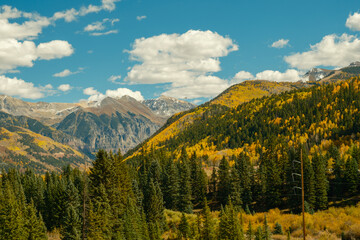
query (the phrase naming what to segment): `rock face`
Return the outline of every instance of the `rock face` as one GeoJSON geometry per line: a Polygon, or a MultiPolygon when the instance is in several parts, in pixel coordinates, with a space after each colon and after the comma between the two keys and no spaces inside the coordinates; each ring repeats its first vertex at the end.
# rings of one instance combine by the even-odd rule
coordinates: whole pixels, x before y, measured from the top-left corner
{"type": "Polygon", "coordinates": [[[92,107],[81,109],[68,115],[64,120],[59,123],[57,129],[63,132],[76,137],[84,142],[86,147],[83,151],[89,155],[100,149],[110,150],[115,152],[119,150],[124,153],[138,144],[150,136],[165,123],[166,119],[154,114],[151,110],[141,103],[130,97],[126,96],[120,99],[106,98],[92,107]]]}
{"type": "Polygon", "coordinates": [[[179,112],[186,111],[195,107],[197,106],[193,104],[185,101],[179,100],[175,98],[164,96],[160,96],[159,98],[155,99],[147,100],[143,101],[144,104],[149,107],[152,111],[158,115],[162,116],[169,117],[179,112]]]}
{"type": "Polygon", "coordinates": [[[325,69],[319,68],[313,68],[305,74],[304,75],[302,78],[302,80],[306,81],[310,81],[313,82],[318,81],[326,77],[332,73],[334,71],[332,70],[325,69]]]}

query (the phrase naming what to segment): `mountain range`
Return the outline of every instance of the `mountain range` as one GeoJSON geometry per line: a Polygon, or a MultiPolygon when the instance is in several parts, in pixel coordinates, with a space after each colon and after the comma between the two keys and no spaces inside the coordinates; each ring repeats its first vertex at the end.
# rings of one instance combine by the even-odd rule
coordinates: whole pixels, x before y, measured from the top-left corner
{"type": "MultiPolygon", "coordinates": [[[[317,68],[311,70],[304,75],[302,81],[294,82],[274,82],[262,80],[252,80],[233,85],[218,96],[210,101],[197,107],[188,102],[165,96],[150,100],[138,101],[131,97],[125,96],[118,98],[107,97],[98,101],[82,101],[78,103],[64,103],[28,102],[8,96],[0,95],[0,158],[4,168],[16,165],[22,167],[37,165],[37,171],[56,170],[69,163],[75,166],[82,167],[93,158],[96,151],[100,149],[116,152],[120,150],[122,154],[127,153],[127,157],[131,158],[139,154],[140,150],[148,150],[152,148],[170,148],[166,145],[170,143],[175,154],[179,154],[181,146],[174,148],[174,140],[180,137],[188,143],[194,143],[195,138],[189,139],[184,138],[184,131],[191,129],[196,132],[193,126],[200,122],[202,126],[207,126],[206,120],[220,114],[224,115],[228,109],[234,109],[247,102],[276,94],[304,89],[318,85],[327,84],[359,75],[360,71],[360,62],[355,62],[344,68],[333,70],[317,68]]],[[[216,159],[234,152],[227,149],[219,149],[219,139],[212,143],[206,140],[210,137],[205,134],[203,139],[195,144],[189,149],[206,152],[216,159]]],[[[226,130],[230,132],[222,134],[222,141],[234,141],[225,138],[232,130],[226,130]]]]}
{"type": "Polygon", "coordinates": [[[1,132],[0,145],[0,161],[5,169],[11,166],[27,167],[31,166],[41,173],[47,170],[58,170],[63,166],[69,163],[77,167],[82,167],[94,157],[94,153],[99,149],[116,152],[120,150],[123,154],[150,136],[166,122],[170,114],[195,107],[193,104],[176,99],[162,96],[157,99],[140,102],[128,96],[124,96],[120,98],[113,98],[107,97],[97,102],[64,103],[28,102],[8,96],[2,95],[0,99],[0,128],[1,132]]]}

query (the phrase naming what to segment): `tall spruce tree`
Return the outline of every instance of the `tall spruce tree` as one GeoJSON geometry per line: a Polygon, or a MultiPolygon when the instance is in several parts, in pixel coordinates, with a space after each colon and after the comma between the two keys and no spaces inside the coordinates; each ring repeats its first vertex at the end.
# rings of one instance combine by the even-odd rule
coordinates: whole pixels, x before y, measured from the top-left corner
{"type": "Polygon", "coordinates": [[[188,160],[184,157],[183,157],[181,162],[178,163],[179,175],[180,179],[179,183],[181,187],[179,189],[179,197],[177,201],[178,205],[178,210],[184,212],[188,213],[192,213],[192,209],[191,192],[191,179],[190,170],[188,164],[188,160]]]}
{"type": "MultiPolygon", "coordinates": [[[[206,198],[204,202],[204,207],[202,211],[203,226],[201,230],[201,239],[206,240],[212,240],[216,238],[215,223],[215,221],[212,215],[209,207],[207,203],[206,198]]],[[[197,224],[200,225],[200,224],[201,223],[197,224]]]]}
{"type": "Polygon", "coordinates": [[[360,177],[359,172],[358,164],[355,158],[350,157],[347,161],[345,165],[345,171],[344,175],[345,181],[347,185],[347,194],[351,196],[356,194],[358,190],[359,180],[360,177]]]}
{"type": "Polygon", "coordinates": [[[315,185],[315,209],[319,210],[323,210],[327,208],[328,204],[328,194],[327,196],[329,186],[328,185],[328,181],[326,175],[326,160],[319,153],[315,153],[312,160],[312,164],[314,169],[314,180],[316,184],[315,185]]]}
{"type": "Polygon", "coordinates": [[[229,196],[231,192],[231,184],[230,167],[228,162],[226,158],[224,157],[223,157],[220,162],[218,173],[218,191],[217,195],[219,203],[224,206],[227,204],[229,196]]]}

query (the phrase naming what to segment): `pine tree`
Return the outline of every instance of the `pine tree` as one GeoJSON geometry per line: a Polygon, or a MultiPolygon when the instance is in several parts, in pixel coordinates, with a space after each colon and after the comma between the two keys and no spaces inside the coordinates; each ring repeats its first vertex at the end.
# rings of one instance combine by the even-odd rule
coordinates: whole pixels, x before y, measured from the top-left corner
{"type": "Polygon", "coordinates": [[[179,226],[179,228],[178,226],[180,233],[181,231],[182,238],[183,236],[186,240],[189,236],[190,238],[190,226],[184,213],[182,213],[181,222],[180,220],[179,226]]]}
{"type": "Polygon", "coordinates": [[[217,198],[217,174],[215,166],[215,164],[212,169],[212,172],[209,183],[209,191],[211,198],[212,201],[215,202],[217,198]]]}
{"type": "Polygon", "coordinates": [[[265,240],[263,231],[261,227],[262,226],[258,226],[258,227],[255,233],[255,240],[265,240]]]}
{"type": "Polygon", "coordinates": [[[194,204],[194,205],[198,205],[199,207],[203,207],[203,201],[206,197],[207,187],[207,178],[205,173],[202,167],[200,159],[197,159],[196,154],[195,152],[191,157],[190,160],[191,185],[191,189],[192,197],[194,204]]]}
{"type": "Polygon", "coordinates": [[[188,213],[192,213],[191,191],[191,181],[190,170],[188,166],[188,162],[189,161],[184,158],[183,157],[183,162],[179,163],[179,172],[180,180],[179,182],[181,187],[179,189],[179,199],[177,200],[178,206],[178,210],[184,212],[188,213]]]}
{"type": "Polygon", "coordinates": [[[252,240],[254,236],[254,235],[251,222],[250,220],[249,223],[248,228],[246,233],[247,237],[247,240],[252,240]]]}
{"type": "Polygon", "coordinates": [[[111,219],[111,208],[107,196],[104,185],[100,184],[99,188],[98,195],[93,198],[89,203],[88,224],[88,230],[87,237],[89,240],[104,239],[111,239],[112,224],[111,219]]]}
{"type": "Polygon", "coordinates": [[[229,204],[224,208],[226,209],[222,209],[220,216],[219,231],[219,239],[223,239],[236,240],[244,239],[243,230],[242,232],[242,227],[237,216],[237,213],[233,206],[231,201],[229,201],[229,204]]]}
{"type": "Polygon", "coordinates": [[[163,175],[163,179],[162,183],[164,191],[163,193],[164,195],[164,203],[167,209],[169,209],[176,210],[178,205],[179,195],[179,177],[177,169],[173,161],[171,160],[170,159],[165,167],[165,171],[163,175]]]}
{"type": "Polygon", "coordinates": [[[240,187],[242,190],[242,200],[244,205],[246,205],[251,204],[253,196],[251,186],[252,188],[252,183],[253,169],[252,165],[251,165],[249,157],[243,152],[242,152],[237,159],[235,163],[235,167],[238,171],[240,182],[240,187]]]}
{"type": "Polygon", "coordinates": [[[347,193],[351,196],[356,194],[359,183],[359,173],[357,161],[354,158],[350,157],[347,161],[345,167],[345,181],[347,185],[347,193]]]}
{"type": "Polygon", "coordinates": [[[243,202],[242,201],[242,191],[241,187],[240,178],[236,169],[232,168],[231,171],[231,192],[229,198],[231,201],[234,207],[238,209],[238,211],[241,207],[243,202]]]}
{"type": "Polygon", "coordinates": [[[265,214],[264,219],[263,232],[263,236],[264,240],[270,240],[271,234],[270,228],[269,228],[266,215],[265,214]]]}
{"type": "Polygon", "coordinates": [[[207,240],[211,240],[215,239],[216,235],[215,228],[215,222],[211,214],[210,209],[207,203],[206,199],[205,198],[204,205],[205,203],[202,213],[203,223],[203,227],[201,230],[201,239],[207,240]]]}
{"type": "Polygon", "coordinates": [[[25,208],[25,204],[21,202],[21,199],[17,199],[10,183],[9,180],[5,180],[3,186],[0,197],[0,236],[4,239],[9,239],[13,240],[18,239],[26,239],[28,233],[25,224],[26,224],[25,219],[24,212],[25,208]]]}
{"type": "Polygon", "coordinates": [[[64,221],[61,231],[62,239],[71,240],[80,240],[81,236],[80,225],[81,225],[80,218],[77,211],[76,210],[72,205],[68,205],[68,206],[66,210],[64,221]]]}
{"type": "Polygon", "coordinates": [[[283,233],[282,227],[280,223],[276,222],[274,228],[273,234],[278,234],[282,235],[283,233]]]}
{"type": "Polygon", "coordinates": [[[30,240],[47,239],[46,230],[46,228],[42,218],[40,214],[39,218],[36,213],[36,208],[35,210],[34,202],[31,200],[30,204],[27,206],[26,211],[25,217],[26,221],[25,226],[27,233],[27,239],[30,240]]]}
{"type": "Polygon", "coordinates": [[[147,222],[149,223],[149,233],[150,239],[159,239],[161,235],[163,229],[165,225],[164,213],[163,198],[159,185],[157,182],[153,182],[151,178],[148,187],[148,192],[146,196],[147,196],[145,203],[145,210],[147,218],[147,222]]]}
{"type": "Polygon", "coordinates": [[[316,182],[315,187],[315,194],[316,198],[315,203],[315,209],[322,210],[326,209],[328,205],[328,198],[327,194],[329,186],[328,185],[328,181],[326,175],[326,168],[325,161],[322,156],[317,153],[313,156],[312,163],[314,170],[314,181],[316,182]]]}
{"type": "Polygon", "coordinates": [[[228,199],[231,192],[231,184],[230,169],[229,164],[225,157],[223,157],[220,163],[218,173],[218,180],[219,178],[218,185],[218,195],[217,195],[219,203],[224,206],[227,204],[228,199]]]}

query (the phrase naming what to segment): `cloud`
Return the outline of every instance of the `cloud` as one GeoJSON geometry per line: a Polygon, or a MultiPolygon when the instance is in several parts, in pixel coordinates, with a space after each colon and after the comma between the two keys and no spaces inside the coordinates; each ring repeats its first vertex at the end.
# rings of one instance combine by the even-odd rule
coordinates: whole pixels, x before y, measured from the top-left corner
{"type": "Polygon", "coordinates": [[[14,39],[6,39],[4,40],[0,40],[0,71],[4,72],[15,69],[17,67],[32,67],[35,60],[41,59],[48,60],[70,56],[74,51],[72,47],[68,42],[64,41],[57,40],[45,43],[40,43],[37,47],[33,41],[28,41],[20,42],[14,39]]]}
{"type": "Polygon", "coordinates": [[[46,43],[40,43],[37,48],[37,54],[40,59],[49,60],[59,58],[61,58],[72,55],[74,51],[71,44],[70,45],[67,41],[57,40],[53,40],[53,41],[46,43]]]}
{"type": "Polygon", "coordinates": [[[91,95],[95,95],[100,94],[99,92],[92,87],[89,87],[83,90],[83,94],[91,96],[91,95]]]}
{"type": "Polygon", "coordinates": [[[289,46],[289,40],[287,39],[279,39],[279,40],[272,43],[271,47],[276,48],[283,48],[287,46],[289,46]]]}
{"type": "Polygon", "coordinates": [[[141,93],[140,91],[133,91],[129,89],[125,88],[119,88],[115,90],[107,90],[105,94],[103,94],[99,92],[92,87],[91,87],[84,89],[83,93],[90,96],[88,99],[88,101],[100,101],[106,97],[119,98],[123,97],[124,96],[129,96],[139,101],[145,100],[141,93]]]}
{"type": "Polygon", "coordinates": [[[121,79],[121,75],[113,75],[109,77],[108,80],[109,81],[113,82],[114,83],[118,84],[119,82],[116,81],[120,79],[121,79]]]}
{"type": "Polygon", "coordinates": [[[88,25],[84,28],[84,31],[87,32],[101,31],[105,29],[106,29],[105,23],[106,24],[111,24],[112,27],[117,21],[118,23],[119,19],[112,19],[106,18],[101,21],[94,22],[88,25]]]}
{"type": "MultiPolygon", "coordinates": [[[[180,93],[182,89],[187,88],[191,85],[193,90],[185,95],[189,98],[195,98],[200,95],[207,96],[214,94],[212,88],[212,82],[204,86],[200,84],[204,84],[203,79],[209,79],[213,82],[216,77],[212,77],[212,73],[217,72],[221,70],[219,58],[226,56],[231,52],[238,50],[238,46],[228,37],[224,37],[214,32],[208,31],[190,30],[183,34],[164,34],[147,38],[135,39],[132,50],[128,51],[132,60],[140,62],[131,68],[124,80],[134,84],[140,83],[145,84],[171,83],[170,89],[166,93],[171,96],[175,97],[184,96],[184,93],[180,93]],[[202,95],[198,92],[197,87],[202,88],[202,95]],[[206,86],[210,87],[207,90],[206,86]]],[[[227,81],[217,78],[217,83],[220,79],[223,85],[228,84],[227,81]]]]}
{"type": "Polygon", "coordinates": [[[64,92],[69,91],[72,87],[68,84],[63,84],[59,86],[58,89],[59,90],[64,92]]]}
{"type": "Polygon", "coordinates": [[[360,31],[360,13],[357,12],[351,15],[352,14],[350,14],[346,21],[346,27],[347,27],[352,30],[355,31],[360,31]]]}
{"type": "Polygon", "coordinates": [[[19,97],[23,98],[34,99],[38,99],[44,97],[44,91],[53,87],[50,85],[48,85],[43,88],[39,87],[35,87],[33,83],[29,82],[25,82],[24,80],[16,78],[9,78],[5,76],[0,76],[0,93],[2,94],[19,97]]]}
{"type": "Polygon", "coordinates": [[[300,53],[296,53],[289,56],[284,57],[284,60],[288,63],[293,67],[306,70],[317,66],[323,66],[340,67],[345,66],[352,62],[359,60],[360,52],[360,39],[353,35],[343,34],[340,36],[333,34],[324,37],[320,42],[310,46],[310,51],[300,53]]]}
{"type": "Polygon", "coordinates": [[[95,36],[101,36],[105,35],[114,34],[118,33],[118,30],[109,30],[111,31],[103,32],[98,32],[90,33],[90,35],[95,36]]]}
{"type": "Polygon", "coordinates": [[[98,6],[90,4],[90,5],[82,7],[78,10],[74,9],[74,8],[59,12],[56,12],[51,19],[51,20],[55,21],[60,19],[64,19],[67,22],[71,22],[77,19],[77,17],[81,16],[85,16],[88,14],[93,13],[97,13],[104,10],[110,12],[114,10],[116,6],[115,3],[121,1],[119,0],[102,0],[102,5],[98,5],[98,6]]]}
{"type": "Polygon", "coordinates": [[[238,83],[243,81],[253,79],[254,77],[250,72],[244,71],[240,71],[234,76],[233,81],[234,83],[238,83]]]}
{"type": "Polygon", "coordinates": [[[72,72],[68,69],[66,69],[58,73],[53,74],[54,77],[65,77],[76,74],[80,73],[83,69],[84,68],[79,68],[77,71],[73,72],[72,72]]]}
{"type": "Polygon", "coordinates": [[[26,39],[29,40],[37,37],[41,33],[43,28],[48,26],[52,23],[48,18],[39,16],[38,14],[34,14],[20,11],[7,5],[0,7],[0,40],[5,39],[11,39],[22,40],[26,39]],[[24,18],[25,20],[21,24],[14,22],[10,23],[8,19],[16,19],[18,18],[24,18]]]}
{"type": "Polygon", "coordinates": [[[289,69],[285,71],[287,72],[282,73],[278,71],[268,70],[262,71],[264,72],[257,73],[255,79],[266,80],[280,82],[293,82],[298,81],[301,79],[301,75],[300,72],[294,69],[289,69]]]}
{"type": "Polygon", "coordinates": [[[168,96],[171,96],[177,98],[185,99],[206,98],[210,98],[215,96],[227,89],[230,85],[227,81],[222,79],[215,76],[207,76],[203,75],[196,78],[191,82],[185,85],[181,84],[175,87],[171,87],[171,89],[161,94],[168,96]]]}
{"type": "Polygon", "coordinates": [[[139,21],[143,20],[147,18],[147,16],[143,15],[145,16],[138,16],[135,18],[139,21]]]}

